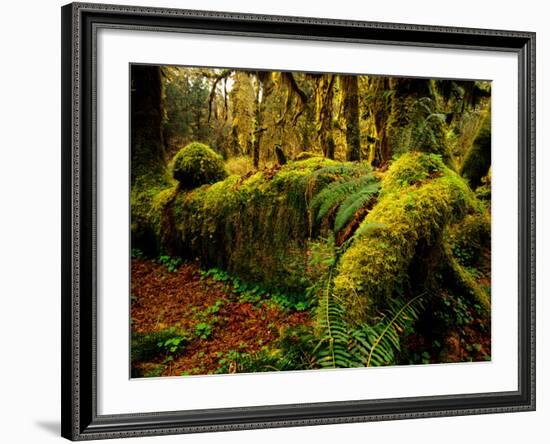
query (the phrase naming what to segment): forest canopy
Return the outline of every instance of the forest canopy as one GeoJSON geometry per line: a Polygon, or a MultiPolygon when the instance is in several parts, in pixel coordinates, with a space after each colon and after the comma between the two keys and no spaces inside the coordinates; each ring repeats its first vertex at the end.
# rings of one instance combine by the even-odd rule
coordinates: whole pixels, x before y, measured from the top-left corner
{"type": "Polygon", "coordinates": [[[490,359],[490,285],[491,83],[487,81],[430,79],[363,75],[143,65],[131,65],[132,370],[134,376],[196,374],[467,361],[490,359]],[[254,322],[248,324],[238,316],[244,309],[254,322]],[[250,338],[261,337],[261,345],[250,338]]]}

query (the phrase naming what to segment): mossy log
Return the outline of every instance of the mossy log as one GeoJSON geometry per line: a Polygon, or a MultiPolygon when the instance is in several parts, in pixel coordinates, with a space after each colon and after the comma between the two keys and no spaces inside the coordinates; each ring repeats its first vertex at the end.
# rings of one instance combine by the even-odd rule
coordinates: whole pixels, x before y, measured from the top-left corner
{"type": "Polygon", "coordinates": [[[319,228],[311,225],[315,222],[309,213],[309,202],[314,194],[324,185],[340,178],[337,168],[349,164],[321,158],[312,158],[307,160],[290,162],[285,166],[244,176],[231,176],[210,186],[204,186],[187,193],[178,193],[173,204],[174,222],[173,232],[177,235],[176,243],[181,246],[181,253],[189,259],[197,259],[206,266],[223,268],[249,281],[287,290],[302,290],[309,284],[304,277],[307,264],[307,245],[311,234],[317,233],[319,228]]]}
{"type": "Polygon", "coordinates": [[[310,151],[302,151],[295,156],[293,160],[298,161],[306,160],[312,158],[321,158],[324,156],[321,154],[310,151]]]}
{"type": "Polygon", "coordinates": [[[133,192],[132,209],[132,226],[133,236],[138,235],[147,227],[149,246],[157,247],[157,251],[200,261],[203,266],[223,268],[249,281],[287,290],[302,291],[310,284],[304,276],[307,265],[309,240],[330,228],[314,218],[310,208],[311,199],[324,186],[351,174],[356,175],[371,169],[356,163],[334,161],[320,157],[313,157],[302,161],[292,161],[283,166],[278,166],[242,176],[232,175],[223,180],[191,189],[185,188],[173,181],[163,188],[154,188],[146,192],[133,192]]]}
{"type": "MultiPolygon", "coordinates": [[[[469,212],[479,211],[479,205],[465,181],[445,165],[439,156],[419,153],[407,153],[393,163],[383,181],[378,202],[366,217],[359,227],[352,245],[344,252],[340,260],[334,282],[335,293],[354,322],[364,322],[387,304],[388,299],[396,289],[402,288],[415,277],[408,275],[409,267],[421,243],[443,250],[442,240],[444,231],[449,224],[460,220],[469,212]]],[[[480,296],[476,288],[474,292],[486,304],[488,299],[480,296]]],[[[472,287],[465,276],[463,284],[472,287]]],[[[454,266],[458,273],[462,270],[454,266]]]]}
{"type": "MultiPolygon", "coordinates": [[[[147,225],[161,251],[201,262],[201,266],[222,268],[248,281],[287,291],[302,291],[313,282],[308,282],[308,256],[312,240],[328,233],[334,221],[317,220],[311,212],[313,197],[328,185],[351,175],[366,174],[360,163],[340,162],[317,157],[243,175],[232,175],[221,181],[189,190],[175,184],[142,196],[142,225],[147,225]]],[[[397,159],[383,176],[378,201],[366,215],[340,259],[334,274],[334,290],[351,320],[364,322],[376,315],[395,291],[416,289],[425,285],[435,289],[432,275],[436,272],[444,276],[455,290],[472,297],[481,305],[488,307],[489,297],[468,272],[467,265],[456,260],[451,247],[464,238],[458,231],[450,236],[451,227],[475,214],[485,211],[464,179],[445,165],[439,155],[420,153],[408,153],[397,159]]],[[[472,231],[478,226],[472,222],[472,231]]]]}

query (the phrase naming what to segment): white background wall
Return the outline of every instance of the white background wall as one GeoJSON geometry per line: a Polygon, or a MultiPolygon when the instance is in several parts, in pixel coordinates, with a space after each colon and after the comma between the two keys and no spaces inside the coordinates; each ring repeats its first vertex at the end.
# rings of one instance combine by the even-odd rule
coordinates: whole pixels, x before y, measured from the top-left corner
{"type": "MultiPolygon", "coordinates": [[[[60,122],[60,0],[12,2],[2,4],[0,34],[0,324],[0,438],[5,443],[43,443],[59,441],[60,381],[60,122]]],[[[542,176],[548,166],[548,156],[543,153],[545,123],[550,99],[543,77],[549,56],[550,34],[544,31],[550,19],[542,1],[496,1],[462,0],[451,2],[424,0],[362,2],[351,0],[279,0],[268,2],[245,0],[220,1],[212,0],[195,0],[131,1],[117,0],[117,3],[272,14],[310,16],[411,23],[536,31],[537,35],[538,215],[538,264],[538,407],[537,412],[345,425],[232,432],[169,437],[144,438],[125,442],[253,443],[258,442],[409,442],[414,443],[547,442],[550,393],[544,377],[549,330],[542,321],[550,315],[542,297],[548,286],[543,259],[549,252],[548,237],[542,232],[550,207],[543,202],[550,182],[542,176]]]]}

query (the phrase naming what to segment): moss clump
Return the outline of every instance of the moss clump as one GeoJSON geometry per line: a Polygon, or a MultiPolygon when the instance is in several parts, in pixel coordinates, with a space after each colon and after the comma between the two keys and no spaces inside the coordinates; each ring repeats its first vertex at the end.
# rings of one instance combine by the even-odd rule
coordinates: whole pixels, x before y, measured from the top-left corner
{"type": "Polygon", "coordinates": [[[383,191],[388,192],[393,192],[400,189],[419,184],[431,178],[442,175],[447,169],[443,163],[441,156],[434,154],[418,155],[420,154],[409,154],[401,157],[385,175],[382,182],[383,191]]]}
{"type": "Polygon", "coordinates": [[[309,151],[303,151],[295,156],[293,160],[296,161],[301,161],[316,157],[324,157],[320,154],[319,154],[309,151]]]}
{"type": "Polygon", "coordinates": [[[216,153],[206,145],[197,142],[193,142],[184,147],[174,156],[172,168],[172,176],[185,188],[194,188],[201,185],[214,183],[224,179],[227,175],[222,157],[216,153]]]}
{"type": "Polygon", "coordinates": [[[379,307],[384,306],[387,298],[398,288],[402,288],[407,278],[409,265],[415,255],[417,247],[421,241],[427,245],[434,245],[439,242],[442,231],[447,224],[462,219],[468,210],[476,206],[475,198],[465,182],[455,173],[444,165],[438,156],[409,152],[393,163],[382,184],[382,191],[378,202],[359,227],[352,244],[341,257],[334,282],[335,294],[341,301],[351,319],[357,322],[365,322],[379,307]]]}
{"type": "Polygon", "coordinates": [[[491,164],[491,119],[489,114],[485,119],[471,147],[466,154],[460,170],[461,175],[465,178],[474,190],[482,184],[482,178],[488,174],[491,164]]]}

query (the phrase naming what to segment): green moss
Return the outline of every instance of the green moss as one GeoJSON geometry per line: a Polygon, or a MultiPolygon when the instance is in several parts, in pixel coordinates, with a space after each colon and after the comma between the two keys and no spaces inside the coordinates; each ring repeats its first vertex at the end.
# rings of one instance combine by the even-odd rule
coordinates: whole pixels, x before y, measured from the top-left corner
{"type": "Polygon", "coordinates": [[[473,195],[464,181],[455,173],[444,165],[441,159],[436,156],[409,152],[393,163],[382,184],[382,190],[378,203],[370,212],[359,227],[355,240],[341,258],[334,281],[335,294],[342,302],[350,317],[356,321],[364,321],[381,306],[396,288],[400,288],[408,277],[408,269],[420,241],[432,245],[439,241],[442,230],[447,224],[462,219],[467,211],[476,205],[473,195]]]}
{"type": "Polygon", "coordinates": [[[323,155],[322,154],[318,154],[310,151],[304,151],[298,154],[294,157],[294,161],[301,161],[316,157],[323,157],[323,155]]]}
{"type": "Polygon", "coordinates": [[[450,245],[454,255],[462,265],[475,267],[479,265],[482,253],[485,251],[490,251],[491,239],[491,220],[489,211],[480,211],[475,213],[466,215],[466,217],[458,223],[450,227],[448,235],[450,245]]]}
{"type": "Polygon", "coordinates": [[[432,84],[429,80],[412,79],[392,79],[391,83],[395,93],[391,96],[389,117],[386,126],[386,137],[394,155],[399,155],[411,151],[418,151],[442,155],[443,162],[454,169],[454,162],[446,141],[445,120],[445,115],[438,112],[432,84]]]}
{"type": "Polygon", "coordinates": [[[159,251],[161,247],[160,236],[160,225],[161,215],[165,213],[164,207],[168,204],[167,197],[175,195],[175,185],[171,179],[161,174],[154,173],[136,177],[132,185],[130,194],[131,214],[131,219],[132,247],[140,249],[149,255],[156,255],[159,251]]]}
{"type": "Polygon", "coordinates": [[[462,266],[460,262],[454,255],[449,244],[445,242],[443,245],[445,262],[444,267],[442,267],[444,278],[453,290],[457,291],[466,297],[466,299],[472,301],[481,308],[485,317],[490,316],[490,295],[488,291],[480,286],[475,277],[466,267],[462,266]]]}
{"type": "Polygon", "coordinates": [[[213,183],[224,179],[227,175],[222,157],[216,153],[206,145],[197,142],[193,142],[181,149],[174,157],[172,164],[172,173],[174,178],[185,188],[193,188],[201,185],[213,183]]]}
{"type": "Polygon", "coordinates": [[[460,170],[461,175],[468,181],[472,189],[475,189],[482,184],[482,178],[488,174],[491,164],[491,118],[489,114],[485,119],[471,147],[466,154],[460,170]]]}
{"type": "Polygon", "coordinates": [[[295,162],[292,162],[282,168],[282,170],[286,171],[297,170],[308,170],[311,172],[317,169],[324,167],[345,164],[342,162],[340,162],[320,156],[312,156],[312,157],[295,162]]]}
{"type": "Polygon", "coordinates": [[[413,185],[415,185],[441,174],[446,170],[445,165],[443,164],[441,156],[434,154],[421,155],[420,153],[410,153],[410,154],[402,156],[395,162],[393,167],[389,169],[382,181],[382,187],[385,192],[390,192],[413,185]]]}
{"type": "Polygon", "coordinates": [[[211,185],[205,185],[189,192],[180,191],[173,202],[174,224],[177,241],[181,246],[181,253],[192,259],[198,259],[205,266],[222,268],[250,282],[260,282],[265,285],[293,291],[302,290],[309,284],[304,276],[306,274],[309,239],[316,236],[321,230],[310,213],[310,204],[312,197],[328,184],[347,175],[370,171],[369,167],[353,163],[341,162],[320,158],[313,158],[298,162],[292,162],[275,171],[271,170],[260,171],[248,177],[231,176],[224,180],[211,185]]]}

